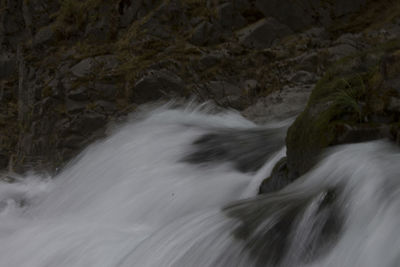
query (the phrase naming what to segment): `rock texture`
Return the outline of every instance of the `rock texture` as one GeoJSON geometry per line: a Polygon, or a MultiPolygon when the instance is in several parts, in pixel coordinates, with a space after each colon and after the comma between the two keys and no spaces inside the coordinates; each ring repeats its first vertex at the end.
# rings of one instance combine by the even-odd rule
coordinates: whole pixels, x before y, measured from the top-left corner
{"type": "MultiPolygon", "coordinates": [[[[364,0],[350,1],[298,0],[293,1],[211,0],[204,1],[170,0],[96,0],[86,1],[30,0],[0,1],[0,168],[20,172],[32,169],[53,172],[95,139],[103,136],[108,122],[121,120],[138,105],[154,100],[196,96],[200,100],[213,100],[219,105],[242,110],[246,116],[261,122],[273,117],[282,118],[296,115],[306,105],[308,96],[319,78],[323,76],[329,65],[342,58],[395,40],[400,31],[398,16],[399,4],[388,0],[382,1],[364,0]]],[[[384,83],[396,87],[398,80],[386,67],[384,83]]],[[[397,110],[399,105],[395,96],[388,101],[390,110],[397,110]]],[[[351,139],[354,131],[352,126],[343,128],[351,139]]],[[[389,131],[398,134],[395,127],[389,131]]],[[[393,60],[388,56],[387,65],[393,60]]],[[[292,162],[288,154],[288,166],[292,162]]]]}

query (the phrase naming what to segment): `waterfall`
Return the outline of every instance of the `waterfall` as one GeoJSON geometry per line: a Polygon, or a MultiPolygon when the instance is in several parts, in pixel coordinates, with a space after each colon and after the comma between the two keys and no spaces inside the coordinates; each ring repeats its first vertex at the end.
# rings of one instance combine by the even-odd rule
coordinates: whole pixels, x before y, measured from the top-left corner
{"type": "Polygon", "coordinates": [[[396,232],[400,222],[400,151],[384,141],[342,146],[329,150],[315,168],[279,192],[257,196],[258,186],[270,174],[275,163],[285,154],[284,145],[285,131],[289,122],[276,122],[261,126],[257,126],[234,111],[216,111],[207,106],[176,108],[164,106],[150,109],[130,118],[126,124],[111,128],[109,137],[91,145],[54,177],[40,177],[34,174],[28,174],[10,183],[0,182],[0,267],[122,267],[255,266],[327,266],[394,267],[400,265],[400,238],[396,232]]]}

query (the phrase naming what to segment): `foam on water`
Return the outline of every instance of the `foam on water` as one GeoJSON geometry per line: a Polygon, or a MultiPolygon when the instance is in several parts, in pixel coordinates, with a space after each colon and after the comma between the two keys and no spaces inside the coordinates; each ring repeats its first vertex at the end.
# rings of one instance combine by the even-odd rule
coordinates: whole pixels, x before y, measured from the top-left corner
{"type": "MultiPolygon", "coordinates": [[[[235,158],[227,156],[225,162],[218,153],[218,163],[212,162],[190,163],[183,160],[197,149],[193,144],[203,136],[212,133],[221,141],[221,136],[233,137],[230,133],[237,132],[250,138],[264,131],[271,131],[282,126],[277,124],[259,127],[232,111],[213,113],[205,106],[184,109],[158,108],[131,119],[125,126],[115,128],[110,137],[89,147],[56,177],[45,179],[30,175],[11,183],[0,183],[0,267],[77,267],[214,266],[327,266],[399,267],[400,239],[397,234],[397,227],[400,223],[400,153],[386,142],[377,142],[345,146],[332,150],[314,170],[279,192],[255,198],[259,183],[269,175],[275,163],[286,151],[260,143],[260,149],[267,147],[272,150],[262,156],[269,158],[257,172],[240,172],[235,167],[235,158]],[[340,227],[331,227],[332,221],[339,222],[340,227]],[[282,240],[274,240],[276,230],[282,240]],[[282,249],[277,252],[274,246],[282,249]]],[[[242,147],[255,145],[240,138],[238,143],[227,142],[223,147],[225,156],[230,153],[232,146],[242,147]]]]}

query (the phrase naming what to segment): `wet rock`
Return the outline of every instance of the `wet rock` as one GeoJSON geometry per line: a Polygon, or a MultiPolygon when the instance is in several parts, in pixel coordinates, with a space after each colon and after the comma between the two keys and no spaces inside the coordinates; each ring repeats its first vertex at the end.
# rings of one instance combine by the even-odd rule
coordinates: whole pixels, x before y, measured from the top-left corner
{"type": "Polygon", "coordinates": [[[287,164],[287,160],[285,156],[284,158],[283,158],[277,162],[272,171],[270,176],[261,183],[259,190],[259,194],[263,194],[275,192],[280,190],[291,183],[293,180],[289,179],[288,172],[287,164]]]}
{"type": "Polygon", "coordinates": [[[234,164],[235,168],[242,172],[252,172],[261,168],[268,158],[279,150],[283,144],[283,132],[287,129],[285,127],[270,129],[257,129],[238,131],[216,131],[212,133],[205,134],[193,142],[193,149],[181,160],[194,164],[217,164],[223,162],[230,162],[234,164]]]}
{"type": "Polygon", "coordinates": [[[280,23],[276,20],[272,18],[266,18],[268,19],[263,19],[237,32],[238,37],[240,42],[244,45],[248,47],[255,48],[267,48],[271,46],[275,40],[279,39],[292,33],[292,31],[286,26],[280,23]]]}
{"type": "MultiPolygon", "coordinates": [[[[300,176],[309,170],[319,161],[321,154],[327,147],[345,143],[353,143],[391,137],[390,130],[393,124],[398,122],[397,112],[389,111],[390,108],[396,109],[397,101],[391,100],[389,96],[396,93],[391,88],[386,86],[385,80],[390,80],[389,75],[385,74],[385,67],[382,67],[383,58],[371,56],[384,54],[380,48],[367,54],[357,54],[342,61],[338,61],[334,67],[322,78],[313,91],[305,109],[288,130],[286,141],[287,147],[287,162],[290,179],[300,176]]],[[[388,69],[395,73],[399,71],[394,69],[395,59],[388,69]]]]}
{"type": "Polygon", "coordinates": [[[377,126],[363,125],[362,124],[356,125],[350,125],[345,123],[336,125],[335,130],[336,134],[335,139],[333,142],[335,144],[343,144],[365,142],[380,139],[386,138],[390,138],[390,125],[381,125],[377,126]]]}
{"type": "Polygon", "coordinates": [[[242,222],[235,227],[233,236],[245,244],[256,266],[284,266],[287,262],[304,265],[316,262],[333,248],[344,227],[344,214],[341,208],[341,188],[328,188],[318,192],[310,191],[292,195],[276,193],[266,194],[253,199],[241,201],[224,209],[226,215],[242,222]],[[306,238],[293,238],[304,232],[305,228],[311,229],[306,238]]]}

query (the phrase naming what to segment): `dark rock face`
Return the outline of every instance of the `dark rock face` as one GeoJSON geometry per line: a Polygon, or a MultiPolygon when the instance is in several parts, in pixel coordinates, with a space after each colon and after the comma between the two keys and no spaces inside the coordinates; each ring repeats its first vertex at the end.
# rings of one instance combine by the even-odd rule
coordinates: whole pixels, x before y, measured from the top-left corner
{"type": "Polygon", "coordinates": [[[287,161],[286,157],[279,160],[272,171],[271,176],[266,179],[263,181],[259,189],[259,194],[264,194],[269,193],[276,192],[280,190],[291,183],[293,180],[289,179],[288,172],[287,164],[286,160],[287,161]]]}

